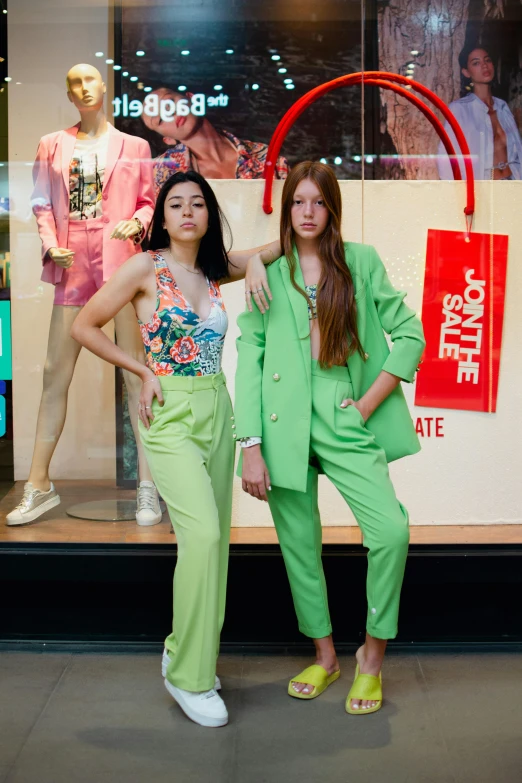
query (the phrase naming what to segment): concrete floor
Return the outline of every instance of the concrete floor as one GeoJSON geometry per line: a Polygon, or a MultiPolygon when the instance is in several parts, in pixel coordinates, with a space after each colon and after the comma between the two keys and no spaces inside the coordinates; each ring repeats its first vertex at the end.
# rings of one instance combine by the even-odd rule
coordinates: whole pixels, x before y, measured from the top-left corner
{"type": "Polygon", "coordinates": [[[400,783],[522,783],[522,654],[389,654],[384,671],[385,705],[378,714],[352,718],[344,712],[344,701],[354,669],[353,657],[342,657],[342,677],[316,700],[304,703],[286,696],[287,680],[311,661],[307,658],[286,656],[222,655],[218,668],[230,717],[227,728],[205,729],[188,721],[164,689],[160,673],[160,654],[78,654],[1,652],[0,657],[0,783],[260,783],[345,783],[349,782],[400,783]]]}

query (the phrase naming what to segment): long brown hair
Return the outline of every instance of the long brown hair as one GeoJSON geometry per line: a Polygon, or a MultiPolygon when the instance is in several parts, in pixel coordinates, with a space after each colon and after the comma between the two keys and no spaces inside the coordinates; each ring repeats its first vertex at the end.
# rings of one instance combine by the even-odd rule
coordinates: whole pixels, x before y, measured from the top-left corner
{"type": "Polygon", "coordinates": [[[319,362],[322,367],[345,364],[349,356],[358,351],[363,358],[364,354],[358,335],[353,280],[345,258],[345,251],[341,234],[342,199],[338,182],[333,172],[327,165],[311,161],[303,161],[291,169],[283,187],[280,232],[281,248],[288,261],[291,281],[295,289],[309,301],[305,291],[296,283],[295,276],[297,261],[294,254],[295,233],[292,227],[291,212],[295,190],[303,179],[310,179],[317,185],[329,214],[329,220],[326,228],[319,240],[318,254],[321,262],[321,272],[317,293],[317,311],[321,342],[319,362]]]}

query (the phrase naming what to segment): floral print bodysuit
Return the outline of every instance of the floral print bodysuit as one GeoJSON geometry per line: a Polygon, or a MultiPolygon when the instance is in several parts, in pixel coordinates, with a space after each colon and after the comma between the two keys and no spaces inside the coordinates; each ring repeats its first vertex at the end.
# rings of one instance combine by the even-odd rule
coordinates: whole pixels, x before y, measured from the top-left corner
{"type": "Polygon", "coordinates": [[[148,251],[154,262],[157,285],[157,303],[156,312],[147,324],[139,323],[146,354],[147,364],[154,374],[158,376],[176,375],[181,376],[198,376],[218,373],[221,368],[222,352],[228,324],[228,318],[218,284],[207,279],[211,308],[208,316],[204,321],[197,315],[178,287],[163,256],[158,251],[148,251]]]}

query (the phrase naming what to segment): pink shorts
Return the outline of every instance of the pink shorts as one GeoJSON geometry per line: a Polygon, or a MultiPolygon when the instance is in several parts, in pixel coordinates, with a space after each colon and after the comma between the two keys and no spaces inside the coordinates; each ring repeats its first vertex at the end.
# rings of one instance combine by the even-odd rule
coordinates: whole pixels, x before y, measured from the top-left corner
{"type": "Polygon", "coordinates": [[[54,305],[84,306],[103,284],[103,226],[102,217],[92,219],[71,221],[69,223],[67,248],[75,252],[73,264],[70,268],[64,270],[61,281],[55,285],[54,305]]]}

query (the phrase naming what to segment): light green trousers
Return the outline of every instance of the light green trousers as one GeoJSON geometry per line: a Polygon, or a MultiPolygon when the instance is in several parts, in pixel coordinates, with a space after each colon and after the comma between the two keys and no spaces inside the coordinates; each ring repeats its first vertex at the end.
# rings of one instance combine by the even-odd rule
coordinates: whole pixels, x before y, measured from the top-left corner
{"type": "MultiPolygon", "coordinates": [[[[362,416],[353,405],[341,410],[340,401],[353,396],[348,368],[338,366],[325,371],[313,360],[312,377],[311,457],[315,459],[349,505],[363,533],[363,543],[368,549],[367,598],[368,603],[367,630],[375,638],[388,639],[396,637],[400,595],[409,541],[408,513],[396,498],[384,452],[364,424],[362,416]]],[[[306,493],[273,486],[268,494],[270,506],[286,567],[301,633],[313,638],[323,638],[332,632],[321,557],[322,533],[317,498],[318,472],[313,459],[309,469],[306,493]]]]}
{"type": "Polygon", "coordinates": [[[234,461],[233,412],[223,373],[193,377],[161,376],[160,380],[165,402],[161,408],[155,398],[153,404],[154,420],[148,430],[140,423],[140,436],[155,483],[167,506],[177,539],[177,562],[174,575],[174,593],[173,630],[165,642],[170,660],[166,677],[173,685],[189,691],[201,691],[213,689],[221,628],[224,620],[231,516],[233,469],[234,461]]]}

